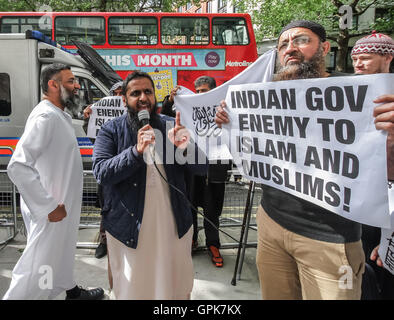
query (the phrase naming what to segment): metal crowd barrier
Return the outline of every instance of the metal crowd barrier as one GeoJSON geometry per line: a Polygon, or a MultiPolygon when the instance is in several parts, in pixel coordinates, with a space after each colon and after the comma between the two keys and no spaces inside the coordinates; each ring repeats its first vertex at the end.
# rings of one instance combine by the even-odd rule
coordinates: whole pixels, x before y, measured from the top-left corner
{"type": "MultiPolygon", "coordinates": [[[[17,234],[17,211],[16,192],[16,188],[14,184],[9,180],[6,170],[0,170],[0,235],[0,245],[6,244],[10,241],[14,239],[17,234]],[[5,233],[7,233],[5,240],[1,239],[5,233]]],[[[0,150],[7,150],[13,153],[13,149],[11,147],[1,146],[0,150]]]]}
{"type": "MultiPolygon", "coordinates": [[[[97,233],[99,230],[101,219],[101,209],[100,209],[97,195],[97,191],[98,185],[95,179],[91,170],[84,170],[83,175],[84,175],[83,184],[83,193],[79,229],[97,229],[97,233]]],[[[94,249],[98,246],[98,242],[90,241],[88,242],[77,242],[77,249],[94,249]]]]}
{"type": "MultiPolygon", "coordinates": [[[[225,192],[223,209],[219,221],[219,228],[226,231],[227,234],[220,232],[221,249],[234,248],[238,249],[233,278],[231,283],[236,286],[236,277],[240,281],[246,248],[257,248],[257,232],[249,234],[249,230],[257,231],[256,216],[257,209],[261,199],[262,191],[261,187],[255,183],[247,180],[242,177],[237,170],[230,170],[228,173],[228,179],[225,184],[225,192]]],[[[205,235],[203,230],[203,217],[199,216],[198,220],[199,228],[198,240],[199,244],[197,250],[206,250],[205,243],[205,235]]],[[[197,209],[202,210],[202,208],[197,209]]]]}
{"type": "MultiPolygon", "coordinates": [[[[242,178],[235,169],[229,172],[229,177],[225,184],[225,195],[223,209],[220,218],[220,228],[225,229],[227,233],[232,235],[232,238],[220,232],[221,244],[222,249],[231,248],[238,248],[237,259],[234,276],[232,283],[235,285],[235,274],[240,278],[246,248],[257,246],[256,233],[254,233],[254,240],[249,238],[249,230],[257,230],[256,225],[256,212],[261,196],[261,189],[256,185],[242,178]],[[233,239],[240,239],[235,241],[233,239]]],[[[19,205],[17,200],[19,196],[16,187],[9,179],[6,170],[0,170],[0,245],[6,244],[17,236],[18,229],[18,218],[23,227],[19,205]],[[5,240],[1,240],[4,234],[1,229],[9,230],[5,240]]],[[[100,209],[97,196],[97,189],[98,185],[91,170],[84,170],[82,206],[79,229],[94,228],[99,230],[101,220],[100,209]]],[[[95,249],[99,243],[95,242],[77,242],[77,248],[90,249],[95,249]]],[[[199,238],[200,246],[196,249],[201,250],[205,250],[205,236],[203,230],[199,230],[199,238]]],[[[198,216],[199,229],[203,229],[203,216],[198,216]]],[[[0,147],[0,149],[6,149],[13,152],[12,148],[6,147],[0,147]]]]}
{"type": "MultiPolygon", "coordinates": [[[[16,236],[18,229],[18,222],[23,228],[24,224],[20,211],[19,200],[19,194],[16,187],[8,177],[6,170],[0,170],[0,245],[6,244],[16,236]]],[[[81,215],[79,227],[80,229],[93,228],[99,228],[100,220],[101,220],[100,211],[97,200],[97,184],[93,176],[91,171],[84,171],[84,175],[83,198],[81,210],[81,215]]],[[[93,245],[98,246],[94,242],[93,245]]],[[[13,151],[10,147],[9,150],[13,151]]]]}
{"type": "MultiPolygon", "coordinates": [[[[239,238],[239,232],[243,222],[244,212],[245,207],[248,197],[249,181],[240,177],[240,175],[238,180],[238,170],[230,170],[229,177],[225,184],[225,195],[223,209],[220,218],[220,228],[224,230],[235,238],[239,238]]],[[[101,219],[100,210],[97,197],[97,183],[93,175],[92,171],[84,170],[84,182],[82,207],[81,212],[80,229],[93,228],[99,228],[101,219]]],[[[247,226],[245,237],[240,241],[243,241],[243,247],[254,247],[258,244],[253,238],[248,240],[248,229],[256,230],[256,224],[255,215],[260,197],[261,191],[260,187],[256,187],[255,194],[251,208],[251,218],[247,226]]],[[[228,248],[238,248],[239,242],[236,242],[222,233],[220,233],[221,240],[223,249],[228,248]]],[[[99,243],[93,242],[79,242],[76,247],[88,249],[95,248],[99,243]]],[[[204,230],[199,230],[199,247],[196,250],[205,250],[204,230]]],[[[203,229],[203,217],[198,214],[198,219],[199,229],[203,229]]],[[[202,211],[202,208],[198,207],[199,211],[202,211]]]]}
{"type": "MultiPolygon", "coordinates": [[[[237,174],[236,169],[229,172],[229,177],[225,187],[225,196],[223,208],[220,218],[220,228],[232,235],[232,239],[221,232],[220,235],[223,249],[228,248],[237,248],[241,241],[243,250],[248,247],[255,247],[257,243],[254,236],[248,237],[248,230],[256,230],[256,226],[255,215],[260,198],[261,188],[255,187],[255,195],[251,205],[251,213],[246,225],[245,234],[241,240],[239,236],[243,223],[245,212],[245,206],[248,200],[248,191],[250,183],[237,174]],[[239,239],[236,243],[233,239],[239,239]]],[[[9,179],[5,170],[0,171],[0,229],[4,229],[10,232],[3,241],[4,233],[0,233],[0,245],[7,243],[15,237],[17,233],[18,220],[23,225],[20,209],[17,200],[19,196],[15,186],[9,179]]],[[[95,229],[99,230],[101,220],[100,209],[97,196],[97,183],[91,170],[84,170],[84,176],[83,195],[79,228],[82,229],[95,229]]],[[[97,247],[98,243],[93,241],[91,242],[77,242],[77,248],[93,249],[97,247]]],[[[199,245],[198,250],[205,250],[205,238],[204,231],[200,230],[199,235],[199,245]]],[[[198,214],[199,229],[203,229],[203,217],[198,214]]],[[[9,149],[12,153],[12,148],[4,147],[1,149],[9,149]]],[[[201,212],[203,208],[198,208],[201,212]]]]}
{"type": "Polygon", "coordinates": [[[98,185],[93,175],[92,171],[88,170],[84,170],[83,175],[84,175],[83,184],[83,194],[81,212],[80,224],[80,228],[99,228],[101,217],[100,212],[101,212],[97,196],[97,189],[98,185]]]}
{"type": "MultiPolygon", "coordinates": [[[[238,239],[240,228],[243,224],[243,220],[245,213],[245,207],[248,200],[250,181],[240,177],[238,170],[230,170],[228,173],[228,179],[225,184],[225,192],[223,208],[219,221],[219,228],[238,239]]],[[[246,234],[247,246],[256,246],[257,242],[253,238],[248,240],[248,229],[257,230],[255,216],[261,196],[261,187],[256,186],[254,193],[255,195],[251,207],[251,218],[248,224],[246,234]]],[[[237,248],[239,243],[222,233],[220,233],[221,243],[221,248],[237,248]]],[[[205,249],[205,238],[203,228],[203,217],[198,214],[199,236],[199,246],[197,249],[205,249]]],[[[202,208],[198,207],[199,211],[202,211],[202,208]]]]}

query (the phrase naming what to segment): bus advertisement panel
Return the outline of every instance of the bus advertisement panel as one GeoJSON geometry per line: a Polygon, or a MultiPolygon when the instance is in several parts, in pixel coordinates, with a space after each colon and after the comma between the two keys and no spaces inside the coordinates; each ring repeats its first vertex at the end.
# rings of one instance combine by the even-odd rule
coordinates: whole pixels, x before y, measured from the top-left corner
{"type": "Polygon", "coordinates": [[[208,14],[152,13],[96,12],[0,12],[0,33],[7,33],[23,32],[29,29],[39,30],[48,35],[66,48],[77,51],[71,40],[77,40],[90,44],[121,77],[125,78],[131,71],[140,70],[150,73],[155,80],[158,102],[162,101],[163,97],[169,93],[172,87],[180,84],[194,91],[194,80],[201,75],[206,75],[214,77],[218,86],[234,77],[257,59],[257,49],[253,30],[249,14],[208,14]]]}
{"type": "MultiPolygon", "coordinates": [[[[218,86],[233,78],[256,60],[258,56],[252,23],[249,14],[226,14],[216,13],[208,14],[162,13],[93,12],[0,12],[0,33],[24,33],[28,30],[37,30],[43,33],[62,46],[76,54],[77,48],[72,41],[79,41],[90,45],[123,79],[133,70],[141,70],[149,73],[154,81],[156,96],[159,105],[175,85],[181,85],[194,92],[194,81],[200,76],[205,75],[214,77],[218,86]]],[[[82,128],[83,120],[83,109],[106,96],[92,81],[81,74],[77,78],[80,84],[80,109],[72,113],[73,123],[79,123],[82,128]]],[[[92,152],[90,139],[82,134],[78,134],[78,142],[81,147],[82,157],[91,157],[92,152]]],[[[13,147],[16,143],[15,137],[0,137],[2,144],[13,147]]],[[[0,117],[0,122],[8,119],[0,117]]]]}

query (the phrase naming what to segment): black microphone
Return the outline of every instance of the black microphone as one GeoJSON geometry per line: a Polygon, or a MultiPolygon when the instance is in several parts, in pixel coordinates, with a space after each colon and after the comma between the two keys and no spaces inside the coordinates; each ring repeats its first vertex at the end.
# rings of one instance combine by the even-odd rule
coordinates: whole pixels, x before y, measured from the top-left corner
{"type": "Polygon", "coordinates": [[[149,124],[150,116],[149,112],[145,109],[144,109],[140,111],[139,111],[137,115],[140,122],[142,126],[142,127],[148,124],[149,124]]]}
{"type": "MultiPolygon", "coordinates": [[[[145,109],[144,109],[140,111],[139,111],[137,115],[140,122],[141,126],[142,127],[148,124],[149,124],[150,116],[149,112],[145,109]]],[[[149,150],[151,154],[153,160],[154,158],[154,145],[152,144],[149,145],[149,150]]]]}

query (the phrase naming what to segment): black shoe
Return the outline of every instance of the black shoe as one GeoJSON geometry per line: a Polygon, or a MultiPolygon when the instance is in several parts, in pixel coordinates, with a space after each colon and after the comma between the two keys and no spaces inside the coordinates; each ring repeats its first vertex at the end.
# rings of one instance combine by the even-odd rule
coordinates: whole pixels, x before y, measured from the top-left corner
{"type": "Polygon", "coordinates": [[[103,243],[100,243],[96,249],[95,254],[95,256],[98,260],[99,259],[103,257],[107,254],[107,244],[103,243]]]}
{"type": "Polygon", "coordinates": [[[69,295],[68,292],[65,300],[101,300],[104,296],[104,290],[101,288],[88,289],[84,289],[81,287],[75,287],[79,289],[79,294],[69,295]]]}

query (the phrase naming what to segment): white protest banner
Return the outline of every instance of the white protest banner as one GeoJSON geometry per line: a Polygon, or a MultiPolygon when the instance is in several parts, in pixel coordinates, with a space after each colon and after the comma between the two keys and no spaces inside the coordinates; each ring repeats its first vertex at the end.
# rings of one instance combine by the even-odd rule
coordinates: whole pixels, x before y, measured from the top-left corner
{"type": "Polygon", "coordinates": [[[391,214],[391,228],[381,228],[381,235],[380,244],[378,252],[381,259],[383,263],[383,267],[389,271],[394,275],[394,213],[393,215],[394,209],[394,185],[390,182],[388,191],[389,195],[389,206],[391,214]]]}
{"type": "Polygon", "coordinates": [[[261,56],[252,64],[242,72],[227,82],[215,88],[208,92],[195,95],[176,95],[174,99],[175,109],[181,113],[181,123],[190,130],[192,139],[196,142],[198,146],[207,156],[209,160],[227,159],[231,159],[231,155],[228,150],[226,145],[221,142],[222,129],[218,128],[214,120],[216,112],[216,107],[219,105],[220,101],[225,99],[226,93],[229,86],[233,84],[241,84],[259,82],[271,81],[275,64],[276,51],[273,49],[261,56]]]}
{"type": "Polygon", "coordinates": [[[103,124],[107,121],[113,118],[123,115],[127,110],[125,107],[121,96],[108,96],[110,97],[105,97],[101,99],[95,103],[91,106],[92,112],[90,115],[87,134],[88,138],[96,138],[98,132],[103,124]]]}
{"type": "Polygon", "coordinates": [[[183,86],[179,86],[179,88],[177,92],[177,95],[194,95],[195,93],[189,89],[183,86]]]}
{"type": "Polygon", "coordinates": [[[394,74],[378,74],[362,76],[340,77],[286,81],[232,86],[228,89],[226,100],[230,123],[222,127],[227,131],[229,149],[240,172],[248,179],[271,186],[316,204],[349,219],[377,227],[390,227],[390,214],[388,205],[386,151],[386,132],[376,130],[373,117],[374,99],[381,95],[394,92],[394,74]]]}
{"type": "MultiPolygon", "coordinates": [[[[178,88],[177,93],[176,91],[176,96],[187,95],[195,95],[195,93],[189,89],[183,86],[179,85],[178,88]]],[[[172,110],[175,111],[176,109],[176,104],[174,103],[172,107],[172,110]]]]}

